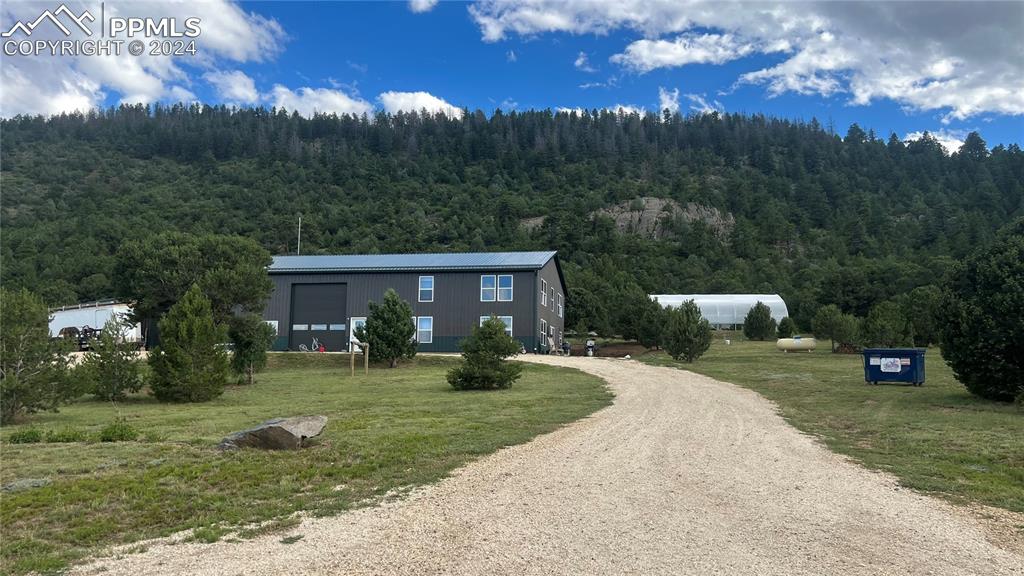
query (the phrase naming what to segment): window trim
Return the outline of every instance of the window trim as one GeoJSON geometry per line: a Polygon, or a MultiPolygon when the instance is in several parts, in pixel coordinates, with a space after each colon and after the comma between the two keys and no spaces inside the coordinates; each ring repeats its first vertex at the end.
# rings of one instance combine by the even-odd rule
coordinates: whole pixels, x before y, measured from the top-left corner
{"type": "Polygon", "coordinates": [[[415,316],[416,334],[416,339],[418,344],[432,344],[433,330],[433,316],[415,316]],[[420,320],[429,318],[430,324],[430,330],[424,330],[420,328],[420,320]],[[424,340],[420,339],[420,332],[429,332],[429,340],[424,340]]]}
{"type": "Polygon", "coordinates": [[[548,334],[548,323],[546,319],[542,318],[541,317],[540,324],[540,333],[546,338],[548,334]]]}
{"type": "Polygon", "coordinates": [[[563,316],[563,296],[560,292],[557,296],[557,316],[562,319],[563,316]]]}
{"type": "Polygon", "coordinates": [[[510,302],[514,301],[514,274],[498,274],[496,277],[495,291],[496,289],[496,298],[498,302],[510,302]],[[509,278],[509,288],[501,288],[501,278],[509,278]],[[501,290],[509,290],[509,298],[505,299],[501,299],[501,290]]]}
{"type": "Polygon", "coordinates": [[[541,279],[541,306],[547,307],[548,303],[548,298],[547,294],[548,288],[548,284],[545,279],[541,279]]]}
{"type": "Polygon", "coordinates": [[[480,302],[493,302],[497,301],[497,276],[493,274],[488,275],[480,275],[480,302]],[[484,287],[484,278],[490,278],[494,279],[493,287],[489,288],[484,287]],[[488,299],[484,298],[484,290],[492,290],[492,298],[488,299]]]}
{"type": "Polygon", "coordinates": [[[433,275],[428,276],[418,276],[418,302],[425,303],[432,303],[434,300],[434,292],[435,280],[433,275]],[[423,288],[423,279],[430,278],[430,288],[428,289],[423,288]],[[425,291],[429,291],[430,295],[430,299],[423,299],[423,294],[425,291]]]}
{"type": "Polygon", "coordinates": [[[554,303],[555,296],[555,290],[554,286],[549,287],[550,293],[550,305],[554,310],[555,302],[554,303]]]}

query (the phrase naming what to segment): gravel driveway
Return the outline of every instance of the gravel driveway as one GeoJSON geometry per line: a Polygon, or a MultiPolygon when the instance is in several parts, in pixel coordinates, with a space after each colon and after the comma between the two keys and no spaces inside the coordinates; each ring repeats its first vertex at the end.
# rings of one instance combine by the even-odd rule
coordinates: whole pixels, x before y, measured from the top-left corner
{"type": "Polygon", "coordinates": [[[980,527],[964,513],[941,501],[899,488],[893,479],[849,463],[785,423],[767,400],[748,390],[683,371],[620,360],[530,356],[529,361],[577,367],[606,379],[616,394],[614,405],[560,430],[478,460],[439,483],[420,489],[405,499],[328,518],[306,520],[287,534],[304,535],[296,544],[280,544],[281,534],[238,543],[153,545],[145,552],[78,568],[78,574],[476,574],[808,574],[1024,574],[1024,558],[988,543],[980,527]]]}

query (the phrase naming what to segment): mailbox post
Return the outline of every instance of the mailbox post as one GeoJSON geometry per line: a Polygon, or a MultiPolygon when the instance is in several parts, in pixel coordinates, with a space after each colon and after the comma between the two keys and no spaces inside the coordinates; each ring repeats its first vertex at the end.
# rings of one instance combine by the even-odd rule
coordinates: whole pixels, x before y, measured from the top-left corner
{"type": "Polygon", "coordinates": [[[355,373],[355,347],[357,346],[362,350],[363,354],[364,374],[368,376],[368,363],[369,355],[368,351],[369,347],[368,343],[354,341],[351,343],[350,358],[350,375],[354,377],[355,373]]]}

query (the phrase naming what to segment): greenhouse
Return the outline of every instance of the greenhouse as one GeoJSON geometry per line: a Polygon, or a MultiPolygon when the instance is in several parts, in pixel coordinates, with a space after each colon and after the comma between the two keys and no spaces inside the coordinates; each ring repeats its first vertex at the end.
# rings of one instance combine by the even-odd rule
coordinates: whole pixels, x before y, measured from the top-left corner
{"type": "Polygon", "coordinates": [[[772,318],[777,322],[789,315],[786,304],[778,294],[660,294],[650,296],[650,298],[666,307],[678,307],[685,301],[694,300],[703,315],[715,329],[735,329],[742,325],[747,314],[759,300],[770,308],[772,318]]]}

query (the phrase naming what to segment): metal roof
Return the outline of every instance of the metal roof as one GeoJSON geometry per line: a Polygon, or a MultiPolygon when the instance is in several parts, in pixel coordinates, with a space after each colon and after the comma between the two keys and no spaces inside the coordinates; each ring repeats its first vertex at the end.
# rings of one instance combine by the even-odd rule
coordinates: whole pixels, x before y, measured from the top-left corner
{"type": "Polygon", "coordinates": [[[421,271],[502,270],[533,270],[541,268],[556,255],[555,251],[539,252],[446,253],[392,254],[344,255],[275,256],[268,273],[333,272],[421,271]]]}

